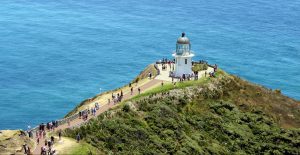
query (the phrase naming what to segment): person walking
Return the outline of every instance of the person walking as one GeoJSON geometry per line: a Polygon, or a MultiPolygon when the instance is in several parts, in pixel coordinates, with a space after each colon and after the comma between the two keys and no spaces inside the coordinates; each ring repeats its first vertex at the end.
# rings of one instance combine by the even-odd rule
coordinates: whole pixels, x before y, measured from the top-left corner
{"type": "Polygon", "coordinates": [[[23,144],[24,154],[27,154],[28,151],[26,150],[28,149],[27,144],[23,144]]]}
{"type": "Polygon", "coordinates": [[[55,140],[53,136],[50,137],[51,145],[51,147],[54,143],[54,139],[55,140]]]}
{"type": "Polygon", "coordinates": [[[61,135],[62,133],[61,128],[58,133],[59,138],[59,142],[61,139],[61,135]]]}
{"type": "Polygon", "coordinates": [[[81,139],[79,132],[76,137],[76,138],[78,144],[81,139]]]}
{"type": "Polygon", "coordinates": [[[42,146],[41,149],[41,155],[46,155],[47,154],[46,151],[46,146],[42,146]]]}
{"type": "Polygon", "coordinates": [[[31,151],[30,147],[27,147],[27,155],[31,155],[31,151]]]}
{"type": "Polygon", "coordinates": [[[139,86],[138,91],[139,95],[141,91],[140,87],[139,86]]]}
{"type": "Polygon", "coordinates": [[[131,87],[130,91],[131,89],[131,96],[133,93],[133,87],[131,87]]]}
{"type": "Polygon", "coordinates": [[[37,136],[37,144],[39,144],[40,138],[41,137],[37,136]]]}

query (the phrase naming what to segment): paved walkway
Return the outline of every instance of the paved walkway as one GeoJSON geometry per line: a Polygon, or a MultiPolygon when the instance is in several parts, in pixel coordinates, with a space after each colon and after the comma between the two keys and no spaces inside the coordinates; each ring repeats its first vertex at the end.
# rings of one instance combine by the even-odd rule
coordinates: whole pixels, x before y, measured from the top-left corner
{"type": "MultiPolygon", "coordinates": [[[[71,128],[79,126],[92,118],[97,117],[97,116],[118,104],[114,104],[112,100],[111,102],[103,105],[100,108],[96,113],[96,116],[89,115],[88,120],[85,121],[81,119],[77,118],[71,121],[69,126],[67,123],[61,125],[54,129],[57,131],[61,129],[71,128]]],[[[147,81],[147,82],[140,86],[141,92],[143,92],[149,89],[150,88],[157,86],[161,83],[161,80],[152,79],[152,80],[147,81]]],[[[36,147],[33,152],[33,154],[40,154],[41,150],[41,147],[45,145],[44,144],[45,139],[40,139],[40,143],[36,145],[36,147]]],[[[124,100],[129,99],[137,95],[138,95],[137,86],[134,90],[132,95],[131,96],[130,92],[124,93],[123,101],[124,100]]],[[[118,92],[120,91],[119,89],[118,92]]]]}
{"type": "Polygon", "coordinates": [[[165,64],[166,68],[165,70],[162,70],[162,64],[157,64],[158,67],[160,71],[160,74],[155,77],[155,79],[163,81],[167,81],[172,82],[172,78],[170,76],[169,78],[170,72],[170,71],[174,71],[172,69],[172,66],[174,66],[174,64],[171,64],[171,69],[170,67],[167,63],[166,66],[165,64]]]}
{"type": "MultiPolygon", "coordinates": [[[[160,64],[158,64],[158,68],[160,69],[160,75],[157,75],[155,78],[155,79],[163,81],[167,81],[172,82],[172,78],[170,77],[169,76],[171,70],[172,72],[172,67],[174,64],[171,65],[171,69],[170,67],[167,63],[166,65],[166,69],[164,70],[162,70],[162,65],[160,64]]],[[[214,71],[214,69],[213,68],[208,66],[207,70],[200,71],[199,70],[198,75],[199,80],[200,78],[205,76],[205,72],[206,72],[208,77],[209,73],[214,71]]],[[[178,79],[176,80],[174,81],[176,82],[178,80],[180,80],[178,79]]]]}

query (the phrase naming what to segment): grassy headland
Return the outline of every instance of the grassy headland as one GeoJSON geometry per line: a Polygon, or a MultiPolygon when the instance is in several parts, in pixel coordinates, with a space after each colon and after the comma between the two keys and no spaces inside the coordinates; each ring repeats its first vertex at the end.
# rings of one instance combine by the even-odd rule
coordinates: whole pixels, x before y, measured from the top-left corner
{"type": "Polygon", "coordinates": [[[175,84],[166,84],[162,87],[155,88],[124,102],[118,106],[100,115],[85,125],[75,129],[69,129],[64,132],[65,136],[74,137],[78,132],[82,135],[84,142],[89,144],[107,154],[111,153],[120,154],[265,154],[300,154],[300,102],[287,97],[281,94],[278,90],[274,91],[261,86],[250,83],[235,76],[226,73],[222,71],[218,71],[216,78],[203,78],[196,81],[191,81],[175,84]]]}

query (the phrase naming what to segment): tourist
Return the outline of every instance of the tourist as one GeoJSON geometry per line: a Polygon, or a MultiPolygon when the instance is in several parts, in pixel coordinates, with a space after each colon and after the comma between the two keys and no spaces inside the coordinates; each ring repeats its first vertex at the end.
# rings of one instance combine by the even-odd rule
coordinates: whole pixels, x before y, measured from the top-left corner
{"type": "Polygon", "coordinates": [[[133,93],[133,87],[131,87],[130,91],[131,89],[131,96],[133,93]]]}
{"type": "Polygon", "coordinates": [[[139,95],[141,91],[140,87],[139,86],[138,91],[139,95]]]}
{"type": "Polygon", "coordinates": [[[24,154],[27,154],[27,148],[28,150],[27,144],[23,144],[24,154]]]}
{"type": "Polygon", "coordinates": [[[215,64],[214,67],[214,72],[216,72],[218,67],[217,68],[217,64],[215,64]]]}
{"type": "Polygon", "coordinates": [[[95,107],[94,110],[94,116],[96,116],[96,112],[97,112],[95,107]]]}
{"type": "Polygon", "coordinates": [[[99,104],[97,103],[95,103],[96,110],[100,109],[99,108],[99,104]]]}
{"type": "Polygon", "coordinates": [[[89,110],[89,106],[86,110],[87,111],[87,115],[91,113],[90,108],[89,110]]]}
{"type": "Polygon", "coordinates": [[[55,149],[51,148],[49,151],[49,155],[55,155],[56,151],[55,149]]]}
{"type": "Polygon", "coordinates": [[[79,132],[76,137],[76,138],[78,144],[81,139],[79,132]]]}
{"type": "Polygon", "coordinates": [[[28,134],[29,138],[33,138],[33,134],[31,130],[28,132],[28,134]]]}
{"type": "Polygon", "coordinates": [[[91,107],[90,110],[92,115],[94,115],[94,110],[93,109],[95,108],[91,107]]]}
{"type": "Polygon", "coordinates": [[[43,122],[41,125],[41,130],[44,131],[45,130],[45,126],[43,122]]]}
{"type": "Polygon", "coordinates": [[[55,121],[55,127],[58,127],[58,121],[55,121]]]}
{"type": "Polygon", "coordinates": [[[31,152],[30,147],[27,147],[27,155],[31,155],[31,152]]]}
{"type": "Polygon", "coordinates": [[[79,119],[81,119],[82,115],[82,111],[79,111],[79,119]]]}
{"type": "Polygon", "coordinates": [[[46,125],[47,130],[50,130],[50,124],[49,121],[46,125]]]}
{"type": "Polygon", "coordinates": [[[42,146],[41,149],[41,155],[46,155],[47,154],[46,151],[46,146],[42,146]]]}
{"type": "Polygon", "coordinates": [[[45,142],[45,146],[47,146],[48,142],[47,144],[47,139],[45,139],[44,144],[45,142]]]}
{"type": "Polygon", "coordinates": [[[62,132],[60,129],[58,133],[59,138],[59,142],[61,140],[61,136],[62,132]]]}
{"type": "Polygon", "coordinates": [[[43,131],[41,130],[39,130],[39,137],[43,137],[42,136],[43,131]]]}
{"type": "Polygon", "coordinates": [[[52,135],[50,138],[51,142],[51,147],[54,143],[54,137],[52,135]]]}
{"type": "Polygon", "coordinates": [[[46,136],[46,131],[43,131],[43,138],[47,137],[46,136]]]}
{"type": "Polygon", "coordinates": [[[123,97],[123,92],[122,89],[120,95],[121,93],[121,97],[123,97]]]}
{"type": "Polygon", "coordinates": [[[50,149],[52,145],[51,146],[52,143],[50,139],[49,141],[48,139],[47,144],[50,149]]]}
{"type": "Polygon", "coordinates": [[[135,83],[136,81],[136,87],[138,84],[139,78],[136,78],[135,83]]]}

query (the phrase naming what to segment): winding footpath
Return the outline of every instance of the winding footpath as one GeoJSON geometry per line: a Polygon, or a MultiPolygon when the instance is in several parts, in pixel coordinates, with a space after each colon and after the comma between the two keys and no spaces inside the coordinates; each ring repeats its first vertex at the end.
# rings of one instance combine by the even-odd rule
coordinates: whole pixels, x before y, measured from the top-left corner
{"type": "MultiPolygon", "coordinates": [[[[117,105],[119,103],[114,104],[112,100],[111,99],[110,103],[105,104],[101,106],[99,110],[96,111],[96,115],[95,116],[89,115],[88,119],[84,121],[85,120],[77,118],[71,121],[69,126],[68,123],[67,123],[60,125],[56,128],[55,127],[55,131],[62,130],[69,128],[72,128],[80,126],[84,123],[95,117],[96,117],[102,113],[117,105]]],[[[160,84],[161,82],[161,80],[153,79],[149,81],[138,87],[140,88],[142,92],[160,84]]],[[[41,152],[41,148],[44,144],[45,138],[40,138],[40,140],[39,144],[36,144],[36,146],[34,150],[33,149],[33,154],[40,154],[41,152]]],[[[130,92],[124,93],[123,100],[126,100],[138,95],[138,91],[137,88],[135,88],[132,95],[131,94],[130,92]]],[[[52,131],[47,131],[47,133],[51,132],[52,131]]],[[[34,138],[35,140],[36,143],[36,138],[34,138]]],[[[120,90],[117,91],[121,91],[121,88],[120,90]]],[[[47,137],[46,138],[47,140],[47,137]]]]}

